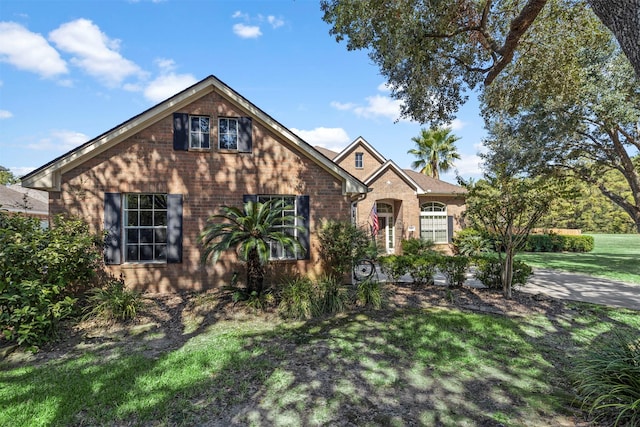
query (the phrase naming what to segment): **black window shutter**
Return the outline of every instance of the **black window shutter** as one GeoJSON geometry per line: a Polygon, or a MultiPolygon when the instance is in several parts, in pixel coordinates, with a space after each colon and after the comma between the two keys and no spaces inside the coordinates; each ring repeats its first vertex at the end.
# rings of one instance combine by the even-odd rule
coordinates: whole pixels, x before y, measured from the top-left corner
{"type": "Polygon", "coordinates": [[[122,213],[121,209],[122,201],[121,193],[104,193],[104,229],[106,233],[104,244],[104,260],[107,265],[121,264],[122,250],[122,213]]]}
{"type": "Polygon", "coordinates": [[[180,194],[169,194],[167,197],[167,263],[182,263],[183,222],[183,196],[180,194]]]}
{"type": "Polygon", "coordinates": [[[309,196],[307,195],[296,196],[296,204],[297,210],[296,214],[301,217],[301,221],[300,225],[306,230],[302,231],[298,231],[298,239],[305,252],[298,255],[298,259],[306,260],[310,260],[310,211],[309,196]]]}
{"type": "Polygon", "coordinates": [[[173,113],[173,146],[174,150],[187,151],[189,142],[189,115],[185,113],[173,113]]]}
{"type": "Polygon", "coordinates": [[[250,201],[255,202],[253,203],[257,202],[257,195],[246,194],[244,195],[243,196],[243,204],[244,204],[250,201]]]}
{"type": "Polygon", "coordinates": [[[245,152],[250,153],[252,150],[252,119],[249,117],[240,117],[238,120],[239,127],[238,138],[238,152],[245,152]]]}
{"type": "Polygon", "coordinates": [[[451,243],[452,243],[454,228],[454,217],[452,216],[448,216],[447,219],[447,224],[448,242],[451,243]]]}

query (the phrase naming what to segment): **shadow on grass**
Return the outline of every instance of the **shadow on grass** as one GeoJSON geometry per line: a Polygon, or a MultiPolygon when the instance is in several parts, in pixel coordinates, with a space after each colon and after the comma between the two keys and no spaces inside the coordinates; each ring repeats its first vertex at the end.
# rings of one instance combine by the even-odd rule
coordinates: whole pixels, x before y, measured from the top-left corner
{"type": "Polygon", "coordinates": [[[18,425],[373,425],[554,425],[567,414],[566,350],[579,351],[593,336],[627,324],[609,315],[609,310],[595,313],[573,310],[569,316],[539,316],[525,319],[441,309],[400,309],[372,312],[358,311],[326,319],[303,322],[268,322],[258,319],[223,319],[218,301],[207,306],[208,315],[186,333],[182,323],[188,303],[167,307],[171,319],[162,320],[165,334],[175,334],[169,346],[159,331],[147,331],[134,340],[106,342],[100,350],[38,364],[1,367],[0,420],[18,425]]]}

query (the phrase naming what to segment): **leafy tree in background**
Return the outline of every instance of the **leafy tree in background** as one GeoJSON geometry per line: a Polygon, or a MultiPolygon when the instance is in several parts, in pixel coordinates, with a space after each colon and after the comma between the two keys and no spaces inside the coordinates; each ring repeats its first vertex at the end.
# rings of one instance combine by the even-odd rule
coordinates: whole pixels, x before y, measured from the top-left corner
{"type": "Polygon", "coordinates": [[[510,168],[533,174],[547,173],[555,169],[569,171],[590,185],[599,189],[602,194],[626,212],[640,233],[640,166],[632,157],[640,148],[640,137],[638,126],[640,119],[640,83],[610,34],[589,10],[579,8],[567,9],[564,5],[554,2],[548,6],[539,18],[538,25],[524,37],[520,44],[521,55],[485,91],[481,98],[484,118],[490,135],[485,144],[490,150],[484,161],[487,166],[508,164],[510,168]],[[606,180],[614,170],[623,181],[606,180]]]}
{"type": "Polygon", "coordinates": [[[14,184],[15,183],[19,182],[19,181],[12,172],[8,169],[2,166],[0,166],[0,185],[14,184]]]}
{"type": "MultiPolygon", "coordinates": [[[[338,41],[347,40],[347,49],[352,50],[367,49],[370,57],[388,81],[393,97],[403,101],[402,115],[421,123],[431,122],[435,124],[450,122],[459,108],[467,99],[465,92],[474,89],[480,82],[488,87],[519,54],[518,49],[522,39],[539,21],[541,12],[557,4],[566,9],[580,9],[596,13],[615,35],[640,76],[640,20],[638,16],[640,0],[481,0],[435,1],[425,2],[417,0],[322,0],[323,20],[332,26],[330,32],[338,41]]],[[[555,41],[575,39],[572,34],[564,29],[562,23],[552,19],[556,26],[555,33],[564,33],[555,41]]],[[[571,49],[581,49],[580,44],[574,44],[571,49]]]]}
{"type": "Polygon", "coordinates": [[[411,164],[412,169],[420,169],[420,173],[429,175],[436,179],[439,179],[439,171],[446,172],[451,169],[454,159],[461,159],[456,150],[455,143],[460,138],[450,134],[451,128],[438,128],[431,129],[421,129],[420,135],[411,139],[416,144],[417,148],[409,150],[408,154],[415,155],[418,159],[411,164]]]}
{"type": "Polygon", "coordinates": [[[284,212],[293,208],[285,205],[282,199],[273,199],[264,203],[249,201],[244,204],[243,209],[222,205],[220,214],[210,216],[206,225],[200,236],[200,240],[204,248],[203,261],[210,259],[215,265],[221,253],[232,249],[236,249],[241,260],[246,261],[247,265],[247,291],[249,295],[262,293],[265,273],[265,265],[269,262],[270,254],[270,241],[279,244],[285,251],[289,250],[302,251],[303,249],[297,239],[285,232],[294,228],[304,231],[303,227],[290,225],[295,224],[297,216],[284,215],[284,212]]]}
{"type": "Polygon", "coordinates": [[[501,261],[501,277],[504,296],[508,299],[512,297],[513,268],[515,254],[524,244],[531,230],[542,216],[547,212],[553,200],[562,196],[562,185],[547,177],[524,178],[513,175],[503,166],[490,173],[485,173],[484,178],[475,183],[463,183],[468,190],[466,201],[466,217],[472,225],[492,233],[496,240],[501,261]]]}

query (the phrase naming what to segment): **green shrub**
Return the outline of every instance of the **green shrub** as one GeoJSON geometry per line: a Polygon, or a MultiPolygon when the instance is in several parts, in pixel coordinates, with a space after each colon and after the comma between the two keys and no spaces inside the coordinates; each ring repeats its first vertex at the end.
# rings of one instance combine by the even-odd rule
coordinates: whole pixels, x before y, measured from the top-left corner
{"type": "MultiPolygon", "coordinates": [[[[502,274],[502,261],[496,256],[484,256],[475,258],[476,269],[475,278],[488,288],[495,289],[502,289],[502,284],[501,276],[502,274]]],[[[525,285],[530,276],[533,274],[532,268],[522,261],[514,260],[513,267],[513,274],[512,285],[525,285]]]]}
{"type": "Polygon", "coordinates": [[[378,260],[379,265],[382,272],[387,278],[389,282],[393,283],[397,283],[400,278],[406,274],[408,274],[409,268],[409,262],[408,264],[409,257],[405,256],[391,255],[380,257],[378,260]]]}
{"type": "Polygon", "coordinates": [[[448,286],[455,287],[460,287],[466,282],[466,275],[470,262],[469,258],[467,256],[459,255],[454,256],[442,256],[438,265],[441,272],[447,280],[448,286]]]}
{"type": "Polygon", "coordinates": [[[285,318],[300,319],[308,319],[314,316],[318,311],[315,307],[315,290],[312,282],[309,278],[303,277],[295,277],[287,280],[279,287],[279,297],[280,301],[278,307],[280,315],[285,318]]]}
{"type": "Polygon", "coordinates": [[[624,333],[618,332],[605,338],[591,346],[586,353],[576,358],[573,369],[578,394],[584,408],[588,408],[589,412],[599,420],[614,420],[614,426],[620,425],[635,426],[640,426],[640,336],[637,332],[631,333],[624,333]]]}
{"type": "Polygon", "coordinates": [[[358,303],[366,307],[377,309],[381,308],[383,300],[383,292],[381,283],[377,280],[369,279],[358,283],[356,293],[356,299],[358,303]]]}
{"type": "Polygon", "coordinates": [[[434,276],[436,272],[440,257],[440,255],[434,252],[431,252],[425,255],[419,255],[407,256],[408,271],[412,278],[415,287],[416,286],[429,285],[434,283],[434,276]]]}
{"type": "Polygon", "coordinates": [[[546,234],[534,234],[528,236],[523,248],[524,251],[531,252],[589,252],[593,250],[594,246],[594,241],[593,236],[583,235],[568,235],[546,234]]]}
{"type": "Polygon", "coordinates": [[[316,314],[320,315],[325,314],[332,314],[344,311],[347,304],[347,294],[345,290],[342,286],[341,281],[332,276],[322,276],[317,283],[316,301],[314,305],[317,311],[316,314]]]}
{"type": "Polygon", "coordinates": [[[402,240],[401,244],[403,255],[407,255],[409,256],[416,255],[414,256],[426,255],[433,251],[434,243],[429,240],[414,238],[410,238],[412,239],[402,240]]]}
{"type": "Polygon", "coordinates": [[[339,277],[351,271],[353,265],[359,260],[363,258],[371,258],[375,253],[375,246],[372,247],[371,240],[367,231],[354,225],[348,221],[327,221],[322,227],[318,234],[320,245],[320,256],[325,266],[330,273],[339,277]]]}
{"type": "Polygon", "coordinates": [[[70,317],[75,313],[76,295],[85,290],[94,279],[101,266],[102,253],[99,243],[100,237],[89,233],[87,224],[77,219],[66,219],[61,216],[54,217],[51,228],[43,229],[37,219],[0,212],[0,296],[0,330],[7,339],[25,345],[36,346],[54,337],[60,321],[70,317]]]}
{"type": "Polygon", "coordinates": [[[492,252],[494,245],[488,233],[472,228],[466,228],[459,231],[457,231],[452,239],[453,249],[456,254],[471,256],[478,256],[483,253],[492,252]]]}
{"type": "Polygon", "coordinates": [[[126,289],[124,279],[110,279],[105,287],[92,289],[87,292],[88,296],[87,301],[89,305],[85,308],[86,316],[91,316],[111,321],[125,321],[133,319],[138,315],[140,310],[143,306],[142,298],[140,293],[136,291],[126,289]]]}

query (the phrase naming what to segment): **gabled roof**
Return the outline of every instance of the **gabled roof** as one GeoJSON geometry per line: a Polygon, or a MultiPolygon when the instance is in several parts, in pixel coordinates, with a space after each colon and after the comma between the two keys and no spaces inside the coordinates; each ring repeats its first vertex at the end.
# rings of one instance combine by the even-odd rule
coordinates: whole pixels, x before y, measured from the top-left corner
{"type": "Polygon", "coordinates": [[[336,152],[323,147],[318,146],[314,146],[314,148],[328,158],[332,160],[339,154],[336,152]]]}
{"type": "Polygon", "coordinates": [[[438,195],[448,195],[465,194],[468,192],[465,188],[439,180],[427,175],[419,173],[410,169],[404,169],[404,172],[414,181],[418,184],[423,191],[423,194],[438,195]]]}
{"type": "Polygon", "coordinates": [[[388,170],[390,170],[400,177],[404,181],[411,187],[416,191],[416,194],[422,194],[423,191],[419,184],[415,181],[409,176],[399,167],[391,160],[387,160],[384,164],[377,169],[374,173],[365,180],[365,184],[369,186],[373,182],[377,179],[388,170]]]}
{"type": "Polygon", "coordinates": [[[360,145],[364,147],[368,151],[381,163],[385,163],[386,159],[362,137],[359,136],[348,146],[339,153],[333,160],[335,163],[339,163],[346,156],[357,146],[360,145]]]}
{"type": "Polygon", "coordinates": [[[367,192],[367,187],[360,181],[351,175],[259,108],[211,74],[206,78],[177,94],[59,157],[28,174],[22,178],[22,185],[26,187],[51,191],[60,191],[62,174],[72,169],[123,141],[131,136],[190,104],[196,100],[212,92],[216,92],[281,137],[285,143],[299,151],[342,182],[343,194],[362,194],[367,192]]]}

